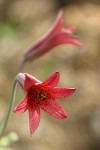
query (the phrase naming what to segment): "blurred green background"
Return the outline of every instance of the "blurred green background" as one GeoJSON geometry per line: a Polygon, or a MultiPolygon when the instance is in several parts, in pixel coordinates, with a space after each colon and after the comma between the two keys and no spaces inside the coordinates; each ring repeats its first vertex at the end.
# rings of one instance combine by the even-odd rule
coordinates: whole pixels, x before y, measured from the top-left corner
{"type": "MultiPolygon", "coordinates": [[[[29,63],[25,66],[24,71],[29,73],[33,75],[42,81],[49,77],[52,73],[56,71],[60,71],[61,77],[60,81],[58,86],[65,87],[77,87],[77,92],[71,97],[66,100],[59,101],[68,114],[69,118],[64,121],[57,120],[48,115],[41,111],[41,121],[38,129],[34,134],[31,139],[28,126],[28,113],[17,115],[12,112],[10,120],[7,128],[6,133],[13,131],[18,133],[20,140],[16,143],[12,144],[10,147],[16,150],[34,150],[80,150],[100,150],[100,1],[94,0],[35,0],[0,0],[0,121],[4,115],[8,105],[11,93],[12,83],[15,76],[18,70],[18,66],[20,63],[23,55],[26,50],[51,27],[56,17],[57,13],[60,8],[63,8],[64,12],[63,16],[64,20],[63,25],[66,26],[74,26],[76,30],[74,36],[78,37],[82,43],[82,48],[77,48],[71,45],[62,45],[54,49],[47,54],[33,62],[29,63]]],[[[18,104],[20,100],[24,97],[20,89],[16,97],[16,101],[14,105],[18,104]]]]}

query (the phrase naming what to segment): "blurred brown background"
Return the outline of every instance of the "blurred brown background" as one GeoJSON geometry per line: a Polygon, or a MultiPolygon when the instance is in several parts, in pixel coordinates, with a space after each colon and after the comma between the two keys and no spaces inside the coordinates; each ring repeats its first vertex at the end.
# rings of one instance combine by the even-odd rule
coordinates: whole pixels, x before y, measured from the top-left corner
{"type": "MultiPolygon", "coordinates": [[[[34,62],[27,64],[24,71],[30,73],[35,76],[42,81],[49,77],[52,73],[58,70],[61,74],[61,78],[59,86],[64,87],[78,87],[77,92],[71,97],[66,100],[59,101],[70,117],[64,121],[57,120],[49,116],[42,111],[41,112],[41,121],[38,130],[34,134],[31,139],[28,126],[28,116],[27,112],[21,115],[17,115],[12,113],[6,132],[7,134],[11,131],[16,131],[20,137],[20,141],[10,146],[16,150],[52,150],[100,150],[100,1],[94,0],[35,0],[0,0],[0,120],[1,120],[5,112],[8,105],[11,93],[12,82],[16,74],[24,52],[39,38],[50,28],[54,21],[56,17],[57,13],[60,8],[63,8],[64,12],[64,19],[63,26],[74,26],[76,30],[75,31],[75,36],[81,40],[82,44],[82,48],[77,48],[71,45],[65,45],[57,47],[49,53],[38,59],[34,62]]],[[[20,89],[17,95],[15,105],[19,102],[23,96],[20,89]]]]}

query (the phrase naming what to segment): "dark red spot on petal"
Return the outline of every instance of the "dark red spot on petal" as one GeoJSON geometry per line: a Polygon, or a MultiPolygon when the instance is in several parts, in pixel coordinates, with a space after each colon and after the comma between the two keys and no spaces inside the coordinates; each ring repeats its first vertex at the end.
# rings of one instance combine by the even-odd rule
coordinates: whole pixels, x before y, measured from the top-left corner
{"type": "Polygon", "coordinates": [[[45,86],[37,85],[33,86],[31,86],[28,91],[28,97],[29,101],[34,103],[41,104],[42,104],[42,102],[48,99],[48,95],[50,95],[48,91],[45,86]]]}

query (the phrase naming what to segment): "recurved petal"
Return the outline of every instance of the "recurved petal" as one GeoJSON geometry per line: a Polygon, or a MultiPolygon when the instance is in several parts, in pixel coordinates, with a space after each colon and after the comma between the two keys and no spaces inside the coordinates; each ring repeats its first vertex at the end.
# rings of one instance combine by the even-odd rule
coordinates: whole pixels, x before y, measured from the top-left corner
{"type": "Polygon", "coordinates": [[[40,118],[40,108],[36,105],[31,105],[28,107],[29,115],[29,125],[31,136],[33,134],[38,127],[39,126],[40,118]]]}
{"type": "Polygon", "coordinates": [[[75,28],[70,26],[68,27],[64,27],[63,30],[65,32],[68,34],[73,34],[75,30],[75,28]]]}
{"type": "Polygon", "coordinates": [[[40,81],[31,75],[29,74],[23,73],[19,73],[16,77],[16,79],[24,91],[25,91],[24,87],[26,75],[29,79],[30,78],[31,81],[32,79],[32,83],[36,84],[41,83],[40,81]]]}
{"type": "Polygon", "coordinates": [[[42,83],[37,81],[39,80],[33,80],[35,79],[31,78],[26,74],[25,73],[25,78],[24,87],[26,91],[28,91],[30,87],[37,84],[38,83],[42,83]]]}
{"type": "Polygon", "coordinates": [[[59,72],[56,72],[53,74],[46,80],[42,83],[40,84],[46,86],[50,86],[55,87],[59,81],[60,77],[60,76],[59,72]]]}
{"type": "Polygon", "coordinates": [[[48,113],[50,115],[54,117],[55,118],[63,120],[67,118],[67,115],[63,108],[54,100],[52,98],[51,100],[47,100],[49,101],[47,102],[42,105],[40,105],[41,109],[48,113]]]}
{"type": "Polygon", "coordinates": [[[27,97],[25,97],[25,98],[19,105],[15,107],[14,112],[18,114],[22,113],[26,111],[28,107],[27,101],[27,97]]]}
{"type": "Polygon", "coordinates": [[[63,44],[72,44],[76,46],[80,47],[81,43],[80,43],[79,39],[72,37],[70,37],[66,31],[61,31],[63,32],[59,32],[52,36],[51,40],[50,40],[48,45],[50,45],[48,47],[50,48],[48,49],[54,48],[56,46],[63,44]]]}
{"type": "Polygon", "coordinates": [[[76,90],[76,88],[55,88],[57,87],[53,88],[52,96],[56,99],[61,99],[71,96],[76,90]]]}
{"type": "Polygon", "coordinates": [[[68,38],[66,40],[62,42],[62,44],[66,43],[66,44],[71,44],[77,46],[77,47],[80,47],[81,46],[81,44],[78,38],[70,37],[68,38]],[[65,42],[63,43],[63,42],[65,42]]]}

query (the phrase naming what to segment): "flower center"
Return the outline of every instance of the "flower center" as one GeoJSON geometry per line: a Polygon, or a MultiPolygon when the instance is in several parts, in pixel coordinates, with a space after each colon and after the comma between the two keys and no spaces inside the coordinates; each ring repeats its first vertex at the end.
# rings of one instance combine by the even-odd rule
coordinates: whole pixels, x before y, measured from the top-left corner
{"type": "Polygon", "coordinates": [[[38,86],[40,85],[36,85],[31,87],[30,87],[28,92],[28,96],[29,100],[34,101],[36,103],[40,103],[45,100],[47,99],[47,93],[44,88],[45,87],[38,86]]]}

